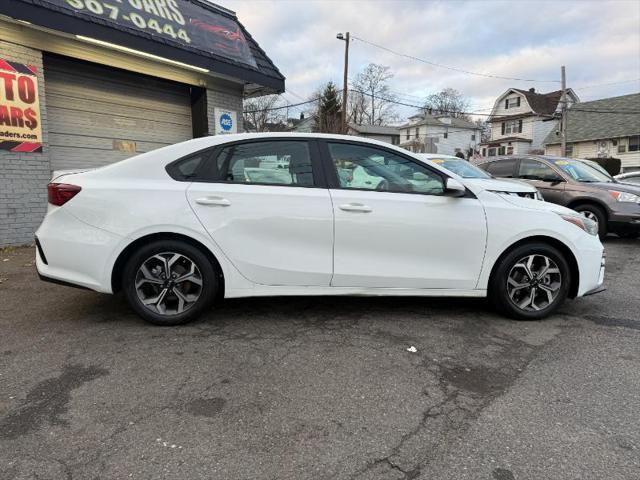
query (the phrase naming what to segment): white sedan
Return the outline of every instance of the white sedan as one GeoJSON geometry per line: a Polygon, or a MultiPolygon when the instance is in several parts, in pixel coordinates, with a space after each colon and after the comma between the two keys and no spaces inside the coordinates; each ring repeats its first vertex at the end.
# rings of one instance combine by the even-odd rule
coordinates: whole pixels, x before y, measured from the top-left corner
{"type": "Polygon", "coordinates": [[[176,325],[196,318],[219,298],[292,295],[392,295],[489,297],[501,312],[516,319],[540,319],[554,312],[567,297],[576,297],[603,290],[604,255],[595,224],[572,210],[544,202],[499,194],[433,164],[426,164],[402,149],[372,140],[339,135],[279,134],[243,134],[200,138],[170,146],[94,170],[63,174],[49,184],[49,210],[36,235],[36,263],[41,278],[111,294],[123,290],[132,308],[147,321],[163,325],[176,325]]]}

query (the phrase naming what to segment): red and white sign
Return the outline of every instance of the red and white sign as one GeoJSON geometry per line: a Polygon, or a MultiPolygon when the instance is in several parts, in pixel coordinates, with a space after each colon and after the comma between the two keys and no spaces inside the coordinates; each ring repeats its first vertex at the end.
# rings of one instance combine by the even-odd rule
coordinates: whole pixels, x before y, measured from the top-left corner
{"type": "Polygon", "coordinates": [[[38,91],[37,68],[31,65],[25,65],[0,59],[0,150],[9,150],[15,152],[42,152],[42,139],[41,116],[38,91]]]}

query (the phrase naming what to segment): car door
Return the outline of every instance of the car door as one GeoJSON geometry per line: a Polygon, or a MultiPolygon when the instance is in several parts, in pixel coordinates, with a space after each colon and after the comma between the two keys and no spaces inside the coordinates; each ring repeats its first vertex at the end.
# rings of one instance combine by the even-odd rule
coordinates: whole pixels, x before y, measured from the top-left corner
{"type": "Polygon", "coordinates": [[[394,150],[367,144],[343,141],[328,141],[320,143],[335,215],[334,272],[331,285],[337,287],[371,287],[437,289],[474,289],[483,261],[486,237],[486,222],[483,207],[472,194],[457,199],[443,194],[446,175],[394,150]],[[366,176],[346,173],[364,168],[366,176]],[[368,178],[366,183],[357,178],[368,178]]]}
{"type": "Polygon", "coordinates": [[[557,204],[563,204],[565,200],[565,191],[566,183],[562,176],[554,169],[541,161],[527,158],[522,158],[519,163],[517,178],[533,185],[541,192],[545,200],[557,204]]]}
{"type": "Polygon", "coordinates": [[[489,173],[493,176],[499,178],[513,178],[515,175],[517,161],[513,158],[505,159],[491,161],[478,166],[483,169],[489,173]]]}
{"type": "Polygon", "coordinates": [[[203,181],[193,182],[186,192],[189,203],[213,240],[245,278],[258,284],[300,286],[329,286],[332,273],[333,223],[332,205],[318,157],[316,144],[303,139],[271,139],[227,144],[215,150],[204,168],[203,181]]]}

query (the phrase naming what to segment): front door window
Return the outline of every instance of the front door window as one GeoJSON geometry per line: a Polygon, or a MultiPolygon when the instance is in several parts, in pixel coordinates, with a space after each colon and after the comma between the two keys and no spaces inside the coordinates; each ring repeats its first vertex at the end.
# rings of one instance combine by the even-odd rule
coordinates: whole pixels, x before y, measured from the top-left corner
{"type": "Polygon", "coordinates": [[[339,187],[344,189],[373,190],[400,193],[417,193],[439,195],[444,192],[444,182],[441,176],[424,166],[394,153],[373,147],[341,143],[328,143],[329,150],[333,164],[336,170],[339,187]]]}

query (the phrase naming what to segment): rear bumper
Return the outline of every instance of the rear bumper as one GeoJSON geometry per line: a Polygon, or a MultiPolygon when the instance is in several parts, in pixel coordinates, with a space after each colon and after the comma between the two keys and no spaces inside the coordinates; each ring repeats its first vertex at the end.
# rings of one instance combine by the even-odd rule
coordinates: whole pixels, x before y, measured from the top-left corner
{"type": "Polygon", "coordinates": [[[112,293],[110,282],[106,282],[104,273],[109,259],[114,251],[122,241],[122,237],[87,224],[66,212],[64,208],[54,207],[49,212],[36,233],[37,244],[36,265],[39,274],[43,280],[68,285],[85,288],[105,293],[112,293]]]}

